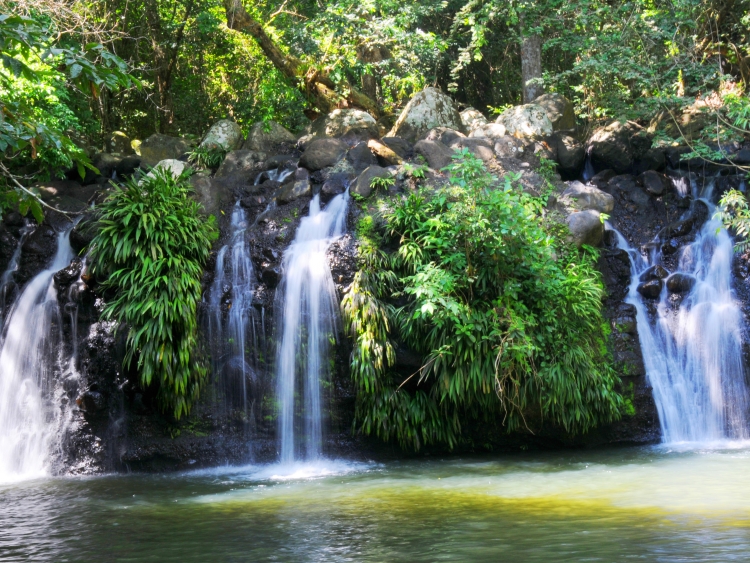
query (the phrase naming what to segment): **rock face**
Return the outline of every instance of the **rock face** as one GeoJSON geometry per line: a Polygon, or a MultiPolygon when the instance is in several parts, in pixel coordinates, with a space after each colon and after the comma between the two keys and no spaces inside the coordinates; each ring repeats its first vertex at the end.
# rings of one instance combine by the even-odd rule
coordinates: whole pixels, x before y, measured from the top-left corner
{"type": "Polygon", "coordinates": [[[267,121],[253,124],[248,134],[247,139],[243,145],[243,149],[255,151],[268,151],[271,147],[285,143],[292,144],[296,142],[297,138],[289,131],[275,121],[267,121]]]}
{"type": "Polygon", "coordinates": [[[300,160],[300,165],[311,171],[316,171],[334,165],[343,158],[347,151],[347,146],[342,142],[336,139],[319,139],[311,142],[307,147],[300,160]]]}
{"type": "Polygon", "coordinates": [[[470,132],[479,127],[488,124],[487,118],[480,112],[472,107],[468,107],[460,113],[462,122],[466,131],[470,132]]]}
{"type": "Polygon", "coordinates": [[[597,170],[612,169],[618,173],[629,172],[633,167],[635,160],[641,158],[651,147],[651,136],[634,122],[624,122],[615,121],[610,124],[595,130],[588,142],[587,151],[591,156],[593,165],[597,170]]]}
{"type": "Polygon", "coordinates": [[[449,165],[451,162],[454,151],[439,141],[434,141],[424,140],[418,142],[414,147],[415,154],[422,156],[427,162],[429,167],[436,170],[439,170],[449,165]]]}
{"type": "Polygon", "coordinates": [[[141,166],[149,168],[154,167],[159,161],[170,159],[178,159],[191,150],[192,146],[191,142],[186,139],[168,136],[157,133],[149,137],[141,143],[140,147],[141,159],[141,166]]]}
{"type": "Polygon", "coordinates": [[[220,148],[226,151],[231,151],[239,148],[243,142],[242,132],[238,124],[231,120],[225,119],[217,122],[211,127],[206,135],[200,143],[200,147],[213,148],[220,148]]]}
{"type": "Polygon", "coordinates": [[[392,178],[391,173],[386,169],[376,165],[373,165],[364,170],[356,180],[354,186],[351,191],[355,194],[359,195],[365,198],[369,197],[373,191],[371,184],[373,179],[378,178],[392,178]]]}
{"type": "Polygon", "coordinates": [[[579,247],[583,245],[597,246],[602,242],[604,231],[604,226],[599,212],[595,210],[586,210],[573,213],[568,217],[567,222],[571,235],[571,242],[579,247]]]}
{"type": "Polygon", "coordinates": [[[548,93],[536,98],[532,103],[542,107],[545,111],[552,125],[554,131],[567,130],[574,129],[576,125],[574,109],[572,102],[560,94],[552,93],[548,93]]]}
{"type": "Polygon", "coordinates": [[[378,126],[376,120],[369,114],[363,111],[354,109],[336,109],[327,115],[319,118],[311,125],[311,133],[318,137],[343,137],[351,134],[352,135],[367,138],[378,138],[378,126]]]}
{"type": "Polygon", "coordinates": [[[540,138],[553,134],[553,126],[547,115],[545,108],[535,104],[527,104],[510,108],[497,118],[497,123],[505,126],[508,135],[519,137],[540,138]]]}
{"type": "Polygon", "coordinates": [[[392,137],[400,137],[412,142],[421,138],[431,129],[438,127],[446,127],[460,131],[464,130],[462,119],[451,98],[436,88],[428,87],[414,96],[404,109],[388,135],[392,137]]]}

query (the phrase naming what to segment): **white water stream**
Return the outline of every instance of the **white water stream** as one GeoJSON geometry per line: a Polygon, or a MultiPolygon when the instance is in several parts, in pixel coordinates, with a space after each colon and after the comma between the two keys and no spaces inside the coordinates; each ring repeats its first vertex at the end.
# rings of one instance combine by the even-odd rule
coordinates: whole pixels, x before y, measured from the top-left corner
{"type": "Polygon", "coordinates": [[[60,314],[53,277],[56,272],[69,264],[74,255],[69,242],[70,230],[58,234],[57,251],[50,266],[35,276],[27,285],[9,312],[0,341],[0,482],[28,478],[47,473],[51,442],[56,426],[55,422],[56,410],[48,407],[46,400],[52,387],[53,368],[59,363],[60,314]]]}
{"type": "Polygon", "coordinates": [[[302,219],[293,242],[283,256],[283,280],[277,294],[277,309],[280,320],[280,338],[277,355],[277,378],[281,445],[280,460],[282,464],[290,464],[301,455],[309,461],[321,458],[322,436],[321,375],[327,368],[329,343],[335,336],[338,300],[326,255],[328,247],[335,238],[344,235],[349,196],[347,192],[337,196],[322,210],[318,194],[311,200],[309,216],[302,219]],[[297,412],[302,412],[304,436],[295,435],[295,420],[297,412]],[[302,400],[298,406],[296,399],[301,396],[302,400]]]}
{"type": "MultiPolygon", "coordinates": [[[[662,255],[657,244],[647,257],[629,246],[626,240],[618,233],[618,246],[630,254],[632,277],[627,301],[636,307],[638,331],[647,375],[652,386],[659,415],[663,439],[667,443],[688,442],[707,443],[747,439],[749,400],[742,355],[742,330],[743,316],[732,290],[733,241],[718,222],[709,217],[692,243],[681,249],[676,273],[692,276],[696,282],[676,307],[665,283],[658,301],[655,318],[650,317],[646,300],[637,291],[641,275],[651,266],[662,263],[662,255]]],[[[715,208],[710,202],[713,183],[708,183],[702,194],[693,186],[695,205],[707,204],[711,218],[715,208]]]]}

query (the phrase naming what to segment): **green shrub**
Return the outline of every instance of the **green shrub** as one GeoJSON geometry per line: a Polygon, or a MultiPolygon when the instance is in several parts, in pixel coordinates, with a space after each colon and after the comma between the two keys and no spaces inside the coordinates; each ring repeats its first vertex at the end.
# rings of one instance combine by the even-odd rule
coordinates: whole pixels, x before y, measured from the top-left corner
{"type": "Polygon", "coordinates": [[[188,154],[188,162],[195,165],[199,168],[204,169],[210,169],[215,170],[220,166],[225,158],[228,151],[222,147],[210,146],[198,146],[188,154]]]}
{"type": "Polygon", "coordinates": [[[510,176],[499,186],[480,161],[465,150],[449,168],[450,186],[430,192],[416,192],[393,202],[390,210],[383,213],[384,228],[378,229],[372,217],[360,221],[360,268],[341,305],[345,323],[353,340],[352,371],[358,393],[355,425],[366,434],[374,433],[385,440],[395,439],[404,447],[419,448],[422,444],[442,443],[452,447],[464,437],[463,427],[467,421],[495,421],[511,431],[525,426],[537,428],[545,419],[573,434],[620,417],[623,399],[614,389],[618,381],[606,345],[609,331],[600,311],[604,288],[595,267],[596,250],[579,251],[564,242],[566,233],[561,226],[545,225],[535,213],[539,204],[514,187],[510,176]],[[409,377],[394,373],[396,338],[423,356],[423,367],[409,377]]]}
{"type": "Polygon", "coordinates": [[[172,412],[177,419],[189,412],[205,381],[207,370],[197,358],[197,327],[196,308],[201,296],[201,276],[213,241],[218,237],[213,215],[207,220],[200,213],[200,205],[190,197],[191,189],[186,176],[175,178],[166,170],[157,169],[139,183],[133,179],[117,190],[102,204],[98,221],[99,231],[91,245],[92,273],[104,278],[103,288],[112,291],[113,296],[102,312],[103,319],[125,323],[128,331],[125,365],[130,366],[136,360],[141,383],[145,387],[158,383],[158,396],[161,407],[172,412]]]}

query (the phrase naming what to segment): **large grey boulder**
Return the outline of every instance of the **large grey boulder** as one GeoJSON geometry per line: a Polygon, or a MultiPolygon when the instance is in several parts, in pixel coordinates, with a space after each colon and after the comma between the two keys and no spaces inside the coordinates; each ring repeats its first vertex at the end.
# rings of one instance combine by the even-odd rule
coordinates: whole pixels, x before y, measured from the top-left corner
{"type": "MultiPolygon", "coordinates": [[[[91,159],[91,164],[99,170],[99,175],[106,178],[112,178],[112,172],[115,171],[119,163],[120,159],[113,155],[105,152],[101,152],[94,155],[91,159]]],[[[87,173],[84,183],[92,183],[87,181],[91,178],[88,173],[87,173]]]]}
{"type": "Polygon", "coordinates": [[[546,110],[541,106],[534,104],[526,104],[508,109],[497,118],[496,122],[505,126],[507,134],[518,137],[538,138],[545,137],[553,133],[553,127],[551,122],[547,116],[546,110]]]}
{"type": "Polygon", "coordinates": [[[242,144],[243,138],[241,129],[237,123],[228,119],[223,119],[213,124],[199,145],[202,147],[209,148],[219,148],[225,151],[231,151],[239,148],[242,144]]]}
{"type": "Polygon", "coordinates": [[[277,201],[283,204],[288,203],[304,196],[308,196],[312,195],[309,173],[305,168],[298,168],[295,173],[292,181],[282,186],[276,196],[277,201]]]}
{"type": "Polygon", "coordinates": [[[520,139],[506,135],[498,137],[490,138],[490,140],[494,141],[494,151],[499,158],[520,158],[524,153],[524,144],[520,139]]]}
{"type": "Polygon", "coordinates": [[[253,173],[258,170],[267,158],[267,154],[260,152],[242,149],[229,152],[216,172],[216,177],[224,177],[237,174],[248,174],[253,173]]]}
{"type": "Polygon", "coordinates": [[[413,142],[421,138],[431,129],[438,127],[447,127],[459,131],[465,131],[461,116],[450,97],[436,88],[429,87],[416,94],[403,110],[393,127],[387,136],[392,137],[397,136],[413,142]]]}
{"type": "Polygon", "coordinates": [[[414,147],[415,154],[422,156],[427,162],[429,167],[436,170],[439,170],[447,166],[451,163],[454,151],[439,141],[422,140],[416,143],[414,147]]]}
{"type": "Polygon", "coordinates": [[[438,141],[448,146],[458,139],[467,137],[466,135],[459,131],[446,127],[436,127],[427,132],[423,140],[434,141],[438,141]]]}
{"type": "Polygon", "coordinates": [[[604,226],[599,212],[595,210],[585,210],[569,214],[567,219],[567,223],[570,233],[570,241],[578,247],[584,245],[597,246],[602,242],[604,231],[604,226]]]}
{"type": "Polygon", "coordinates": [[[470,107],[463,110],[460,114],[465,130],[470,132],[480,126],[488,124],[487,118],[480,112],[472,107],[470,107]]]}
{"type": "Polygon", "coordinates": [[[379,132],[376,120],[369,114],[363,111],[354,109],[336,109],[330,113],[315,120],[311,126],[311,133],[317,137],[341,137],[350,134],[368,138],[377,138],[379,132]]]}
{"type": "Polygon", "coordinates": [[[601,213],[611,213],[614,208],[615,201],[613,196],[595,187],[591,186],[585,185],[578,181],[570,182],[569,187],[564,191],[559,201],[563,204],[579,210],[595,210],[601,213]]]}
{"type": "Polygon", "coordinates": [[[573,103],[560,94],[552,93],[548,93],[536,98],[532,103],[542,107],[546,112],[547,116],[551,123],[554,131],[575,129],[575,116],[573,103]]]}
{"type": "Polygon", "coordinates": [[[163,160],[172,159],[178,159],[193,148],[193,144],[187,139],[158,134],[152,135],[142,142],[140,146],[141,164],[142,167],[151,168],[163,160]]]}
{"type": "Polygon", "coordinates": [[[300,166],[312,171],[316,171],[334,165],[346,155],[348,148],[346,144],[336,139],[317,139],[308,144],[299,162],[300,166]]]}
{"type": "Polygon", "coordinates": [[[348,151],[347,158],[356,172],[360,172],[372,165],[377,164],[377,160],[368,146],[367,142],[360,142],[348,151]]]}
{"type": "Polygon", "coordinates": [[[498,139],[507,136],[507,131],[505,126],[500,123],[487,123],[478,126],[472,130],[469,136],[472,137],[484,137],[494,139],[498,139]]]}
{"type": "Polygon", "coordinates": [[[184,161],[173,159],[166,159],[156,164],[150,172],[145,177],[154,177],[156,170],[163,170],[168,172],[175,178],[179,177],[188,167],[184,161]]]}
{"type": "Polygon", "coordinates": [[[388,166],[395,165],[400,165],[403,161],[402,155],[401,155],[394,150],[391,145],[372,139],[368,143],[368,148],[381,164],[388,166]]]}
{"type": "Polygon", "coordinates": [[[610,168],[621,174],[630,171],[635,161],[644,155],[651,148],[651,136],[637,124],[633,122],[625,122],[615,121],[607,125],[596,129],[588,141],[586,150],[591,155],[592,163],[597,170],[610,168]]]}
{"type": "Polygon", "coordinates": [[[247,150],[260,151],[269,150],[269,147],[285,143],[293,144],[297,140],[295,136],[281,125],[274,121],[267,121],[254,123],[248,134],[248,136],[242,148],[247,150]]]}
{"type": "Polygon", "coordinates": [[[352,193],[359,195],[365,198],[369,197],[373,190],[371,185],[374,178],[391,178],[392,176],[389,170],[376,165],[372,165],[363,171],[356,180],[352,189],[351,188],[352,193]]]}
{"type": "Polygon", "coordinates": [[[488,163],[495,160],[494,144],[490,139],[484,138],[474,138],[465,137],[454,140],[450,145],[450,148],[454,150],[468,149],[473,155],[481,159],[483,162],[488,163]]]}

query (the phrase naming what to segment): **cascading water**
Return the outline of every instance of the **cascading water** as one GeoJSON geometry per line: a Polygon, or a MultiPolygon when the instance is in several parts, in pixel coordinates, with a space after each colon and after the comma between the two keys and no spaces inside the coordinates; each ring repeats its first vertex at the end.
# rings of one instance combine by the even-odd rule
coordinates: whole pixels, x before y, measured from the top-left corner
{"type": "Polygon", "coordinates": [[[53,384],[53,370],[60,362],[60,337],[61,317],[53,277],[55,273],[68,265],[74,255],[69,242],[70,230],[58,234],[56,254],[50,266],[32,279],[25,288],[9,312],[0,343],[0,482],[43,475],[47,470],[51,441],[56,425],[56,413],[47,404],[53,384]]]}
{"type": "Polygon", "coordinates": [[[0,277],[0,328],[5,318],[5,314],[10,303],[8,302],[13,292],[9,290],[13,287],[13,274],[17,271],[22,247],[27,235],[31,229],[26,225],[21,231],[21,236],[6,269],[0,277]]]}
{"type": "MultiPolygon", "coordinates": [[[[733,244],[731,238],[718,221],[711,219],[714,207],[710,202],[713,183],[709,182],[700,195],[696,186],[692,186],[696,205],[708,205],[709,217],[692,243],[682,249],[674,276],[681,276],[680,281],[693,284],[676,307],[665,284],[661,291],[654,318],[650,318],[648,305],[637,289],[645,270],[663,262],[659,244],[654,245],[647,257],[629,246],[626,240],[618,233],[618,246],[630,254],[632,277],[627,301],[636,307],[638,331],[647,375],[652,386],[659,415],[664,442],[709,442],[748,438],[748,393],[742,356],[742,314],[732,292],[732,274],[733,244]]],[[[688,189],[681,183],[677,188],[688,189]]]]}
{"type": "Polygon", "coordinates": [[[281,445],[280,460],[282,464],[293,462],[304,446],[304,457],[309,461],[321,458],[322,442],[322,420],[321,375],[327,368],[327,353],[330,341],[335,335],[338,301],[326,254],[333,239],[344,234],[349,196],[348,191],[338,195],[322,211],[318,194],[311,200],[309,216],[302,219],[294,240],[283,257],[284,278],[277,294],[277,309],[280,320],[280,339],[277,355],[277,378],[281,445]],[[295,435],[296,403],[297,391],[304,400],[299,406],[304,422],[304,436],[295,435]]]}

